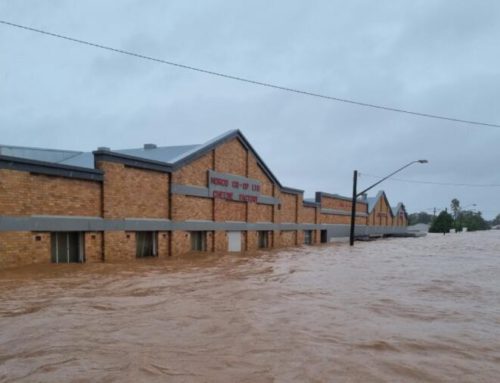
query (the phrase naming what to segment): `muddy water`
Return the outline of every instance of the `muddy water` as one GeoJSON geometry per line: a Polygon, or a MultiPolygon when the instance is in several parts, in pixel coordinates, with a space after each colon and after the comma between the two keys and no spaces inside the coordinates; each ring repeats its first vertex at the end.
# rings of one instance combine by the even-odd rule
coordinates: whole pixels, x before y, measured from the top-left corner
{"type": "Polygon", "coordinates": [[[220,255],[192,256],[179,260],[135,262],[131,264],[70,265],[28,268],[0,272],[0,382],[370,382],[498,382],[500,378],[500,231],[449,235],[434,235],[417,239],[394,239],[356,244],[354,250],[343,244],[249,255],[220,255]]]}

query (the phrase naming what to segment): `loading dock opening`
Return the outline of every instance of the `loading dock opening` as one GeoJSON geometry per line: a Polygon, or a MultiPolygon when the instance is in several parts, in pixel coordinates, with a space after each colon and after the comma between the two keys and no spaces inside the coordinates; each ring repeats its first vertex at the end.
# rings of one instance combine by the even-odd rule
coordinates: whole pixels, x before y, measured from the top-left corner
{"type": "Polygon", "coordinates": [[[267,231],[258,231],[258,248],[261,249],[265,249],[269,247],[269,232],[267,231]]]}
{"type": "Polygon", "coordinates": [[[242,236],[241,231],[229,231],[228,233],[227,231],[228,241],[228,251],[231,252],[240,252],[242,247],[242,236]]]}
{"type": "Polygon", "coordinates": [[[136,232],[136,258],[150,257],[157,256],[157,232],[136,232]]]}
{"type": "Polygon", "coordinates": [[[321,230],[320,237],[321,244],[322,243],[327,243],[328,241],[327,234],[327,230],[321,230]]]}
{"type": "Polygon", "coordinates": [[[51,261],[54,263],[79,263],[84,262],[84,254],[83,237],[82,233],[76,232],[56,232],[51,234],[51,261]]]}
{"type": "Polygon", "coordinates": [[[207,240],[206,242],[207,232],[205,231],[193,231],[190,233],[191,237],[191,250],[194,251],[207,251],[207,240]]]}

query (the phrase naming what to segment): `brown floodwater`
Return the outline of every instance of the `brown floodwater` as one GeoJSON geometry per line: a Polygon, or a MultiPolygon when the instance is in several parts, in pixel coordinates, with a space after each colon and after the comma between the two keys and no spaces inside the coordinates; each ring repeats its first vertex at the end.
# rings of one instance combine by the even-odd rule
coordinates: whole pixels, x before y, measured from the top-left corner
{"type": "Polygon", "coordinates": [[[357,243],[353,249],[344,243],[243,255],[216,254],[194,255],[177,259],[140,261],[127,264],[50,265],[0,271],[0,382],[485,382],[500,382],[500,231],[427,236],[423,238],[391,239],[357,243]]]}

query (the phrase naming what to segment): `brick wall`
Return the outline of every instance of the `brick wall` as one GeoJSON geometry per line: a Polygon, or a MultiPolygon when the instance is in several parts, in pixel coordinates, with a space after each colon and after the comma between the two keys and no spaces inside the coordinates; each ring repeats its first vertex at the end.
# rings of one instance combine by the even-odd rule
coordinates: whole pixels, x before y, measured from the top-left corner
{"type": "Polygon", "coordinates": [[[301,223],[316,223],[316,208],[312,207],[306,207],[302,206],[300,210],[299,221],[301,223]]]}
{"type": "Polygon", "coordinates": [[[195,220],[212,220],[213,218],[212,208],[213,203],[212,199],[208,198],[179,195],[176,194],[171,196],[172,206],[172,220],[176,221],[195,220]]]}
{"type": "Polygon", "coordinates": [[[248,203],[248,221],[253,223],[258,222],[273,222],[273,206],[271,205],[258,204],[252,203],[248,203]]]}
{"type": "Polygon", "coordinates": [[[248,155],[248,177],[261,181],[261,194],[270,196],[274,196],[274,186],[270,179],[266,175],[259,165],[258,166],[257,159],[252,155],[248,155]]]}
{"type": "MultiPolygon", "coordinates": [[[[172,240],[171,251],[172,256],[177,256],[189,253],[191,252],[191,233],[188,231],[175,231],[171,233],[172,240]]],[[[219,238],[222,232],[206,231],[206,242],[207,252],[216,251],[222,247],[225,243],[220,243],[215,246],[214,238],[218,232],[219,238]]],[[[227,249],[227,244],[224,248],[227,249]]]]}
{"type": "Polygon", "coordinates": [[[16,232],[0,232],[0,268],[12,267],[36,263],[50,263],[50,259],[51,255],[50,251],[51,245],[51,240],[50,233],[16,232]]]}
{"type": "Polygon", "coordinates": [[[169,243],[170,239],[170,232],[158,232],[157,235],[157,245],[158,257],[163,259],[169,257],[170,255],[170,247],[169,243]]]}
{"type": "Polygon", "coordinates": [[[246,250],[250,251],[254,251],[258,249],[258,235],[256,231],[247,231],[246,234],[246,250]]]}
{"type": "Polygon", "coordinates": [[[288,247],[297,245],[296,244],[297,238],[297,232],[295,231],[281,231],[280,236],[280,245],[284,247],[288,247]]]}
{"type": "Polygon", "coordinates": [[[208,183],[208,169],[213,169],[213,150],[200,158],[181,168],[172,173],[172,182],[178,184],[207,187],[208,183]]]}
{"type": "Polygon", "coordinates": [[[97,162],[97,167],[105,172],[103,187],[104,205],[104,218],[111,218],[139,217],[143,218],[168,218],[168,194],[169,174],[143,169],[130,168],[122,164],[104,161],[97,162]]]}
{"type": "MultiPolygon", "coordinates": [[[[349,215],[331,214],[320,214],[320,222],[323,224],[350,224],[351,220],[351,216],[349,215]]],[[[358,225],[366,225],[366,217],[363,217],[357,216],[354,222],[358,225]]]]}
{"type": "Polygon", "coordinates": [[[191,244],[190,233],[186,231],[175,231],[171,233],[172,242],[171,246],[172,256],[176,256],[184,254],[191,250],[191,244]]]}
{"type": "Polygon", "coordinates": [[[136,258],[136,247],[135,232],[113,231],[104,232],[105,249],[104,252],[104,259],[106,262],[125,261],[130,261],[136,258]]]}
{"type": "Polygon", "coordinates": [[[298,230],[297,233],[297,244],[300,245],[304,244],[304,230],[298,230]]]}
{"type": "Polygon", "coordinates": [[[99,262],[103,262],[103,253],[102,242],[103,234],[100,232],[85,232],[84,237],[85,261],[90,263],[99,262]]]}
{"type": "MultiPolygon", "coordinates": [[[[333,197],[322,195],[321,202],[321,207],[329,209],[342,210],[349,212],[351,212],[352,202],[345,199],[333,197]]],[[[356,202],[356,212],[366,212],[367,208],[367,204],[363,202],[356,202]]]]}
{"type": "Polygon", "coordinates": [[[215,221],[246,221],[247,207],[247,202],[230,201],[219,199],[213,199],[214,207],[214,215],[215,221]]]}
{"type": "Polygon", "coordinates": [[[247,175],[247,152],[239,140],[234,139],[215,148],[215,170],[219,172],[234,174],[245,176],[247,175]]]}
{"type": "MultiPolygon", "coordinates": [[[[350,224],[351,219],[350,212],[351,214],[352,202],[341,198],[339,198],[322,195],[321,200],[321,208],[332,209],[337,210],[341,210],[348,214],[330,214],[320,213],[320,223],[325,224],[350,224]]],[[[356,209],[357,213],[366,213],[367,209],[366,203],[360,202],[356,202],[356,209]]],[[[366,217],[356,216],[355,223],[359,225],[365,225],[367,221],[366,217]]]]}
{"type": "Polygon", "coordinates": [[[388,226],[392,225],[392,216],[390,208],[385,198],[381,197],[373,209],[369,216],[368,221],[370,225],[379,226],[388,226]]]}
{"type": "MultiPolygon", "coordinates": [[[[228,250],[228,240],[227,233],[224,231],[215,231],[214,236],[214,251],[220,252],[224,252],[228,250]]],[[[242,246],[242,249],[244,249],[244,246],[242,246]]]]}
{"type": "Polygon", "coordinates": [[[403,209],[399,209],[396,213],[396,214],[392,219],[392,225],[394,226],[403,227],[408,225],[406,217],[403,209]]]}
{"type": "Polygon", "coordinates": [[[52,176],[32,174],[28,172],[0,169],[0,215],[22,216],[27,215],[50,215],[101,216],[101,186],[100,182],[72,179],[52,176]]]}
{"type": "Polygon", "coordinates": [[[280,222],[285,223],[297,223],[297,200],[299,196],[295,194],[284,193],[280,193],[281,204],[280,213],[280,222]]]}

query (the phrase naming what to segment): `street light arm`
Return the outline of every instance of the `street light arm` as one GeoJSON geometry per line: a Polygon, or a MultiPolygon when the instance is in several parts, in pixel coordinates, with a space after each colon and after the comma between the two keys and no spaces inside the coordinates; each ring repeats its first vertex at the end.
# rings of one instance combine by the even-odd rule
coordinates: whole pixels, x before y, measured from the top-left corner
{"type": "Polygon", "coordinates": [[[425,163],[428,161],[426,160],[416,160],[407,164],[393,172],[383,178],[374,184],[369,187],[358,193],[357,193],[356,197],[358,197],[362,195],[373,188],[392,176],[397,173],[415,163],[425,163]]]}
{"type": "Polygon", "coordinates": [[[358,174],[357,170],[354,170],[353,181],[353,188],[352,201],[351,212],[350,235],[350,245],[353,246],[355,238],[355,224],[356,210],[357,198],[362,195],[393,175],[401,171],[411,165],[415,163],[419,163],[423,164],[429,162],[426,160],[416,160],[407,164],[388,175],[369,187],[365,189],[359,193],[357,193],[357,180],[358,174]]]}

